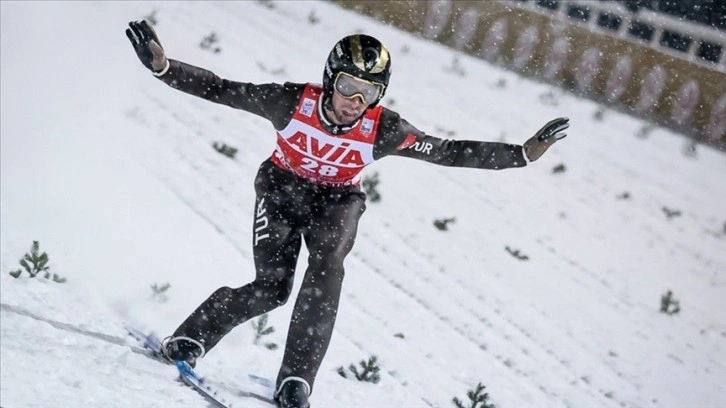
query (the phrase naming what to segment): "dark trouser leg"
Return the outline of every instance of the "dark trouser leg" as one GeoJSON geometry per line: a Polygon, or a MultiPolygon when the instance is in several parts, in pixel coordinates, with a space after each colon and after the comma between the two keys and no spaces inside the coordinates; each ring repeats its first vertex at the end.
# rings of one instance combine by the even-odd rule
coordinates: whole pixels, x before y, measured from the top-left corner
{"type": "Polygon", "coordinates": [[[317,373],[328,347],[336,318],[344,272],[343,262],[354,243],[359,219],[365,209],[364,199],[362,195],[348,194],[342,198],[338,197],[321,203],[319,207],[314,209],[309,229],[305,231],[304,235],[309,254],[308,267],[294,308],[289,330],[283,362],[277,381],[278,389],[284,378],[297,377],[304,379],[312,387],[317,373]]]}
{"type": "Polygon", "coordinates": [[[256,271],[256,280],[239,288],[223,287],[217,290],[194,311],[174,333],[174,336],[187,336],[202,342],[207,352],[213,347],[232,329],[248,320],[282,305],[287,301],[292,289],[295,267],[301,244],[301,238],[294,221],[286,218],[286,205],[281,201],[284,197],[278,193],[269,193],[258,185],[258,193],[253,234],[253,248],[256,271]]]}

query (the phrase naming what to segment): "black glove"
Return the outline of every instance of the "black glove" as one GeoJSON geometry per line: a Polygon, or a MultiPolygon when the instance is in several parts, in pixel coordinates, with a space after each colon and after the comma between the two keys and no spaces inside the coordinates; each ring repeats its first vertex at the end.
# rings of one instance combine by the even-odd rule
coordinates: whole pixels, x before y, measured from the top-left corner
{"type": "Polygon", "coordinates": [[[549,122],[524,143],[524,153],[529,161],[535,161],[553,144],[567,135],[563,133],[561,133],[569,127],[569,118],[556,118],[549,122]]]}
{"type": "Polygon", "coordinates": [[[129,28],[126,29],[126,34],[133,46],[141,62],[149,69],[154,72],[160,72],[166,67],[167,61],[159,40],[153,28],[144,20],[140,21],[134,21],[129,23],[129,28]]]}

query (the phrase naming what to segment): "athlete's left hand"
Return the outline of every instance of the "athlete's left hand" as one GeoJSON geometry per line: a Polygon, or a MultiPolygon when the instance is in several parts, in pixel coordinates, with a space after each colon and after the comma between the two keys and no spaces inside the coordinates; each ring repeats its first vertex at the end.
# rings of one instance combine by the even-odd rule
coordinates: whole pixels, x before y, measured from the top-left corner
{"type": "Polygon", "coordinates": [[[547,149],[557,141],[567,136],[566,133],[562,133],[569,127],[569,118],[561,117],[552,120],[549,122],[538,131],[529,139],[524,144],[524,153],[529,161],[534,161],[541,157],[547,149]]]}

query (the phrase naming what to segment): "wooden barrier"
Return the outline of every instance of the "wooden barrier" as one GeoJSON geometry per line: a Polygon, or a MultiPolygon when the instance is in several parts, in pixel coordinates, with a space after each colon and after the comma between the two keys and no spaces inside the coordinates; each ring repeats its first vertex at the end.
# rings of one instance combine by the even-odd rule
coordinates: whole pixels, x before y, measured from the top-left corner
{"type": "MultiPolygon", "coordinates": [[[[381,1],[359,0],[334,0],[337,4],[394,26],[537,79],[560,86],[575,93],[690,135],[698,141],[722,148],[726,147],[726,73],[723,60],[716,63],[698,61],[649,43],[598,27],[594,23],[554,17],[550,11],[538,9],[533,2],[525,3],[514,1],[465,1],[439,0],[427,1],[403,0],[381,1]]],[[[722,38],[712,30],[706,33],[717,40],[722,38]]],[[[722,43],[726,54],[726,33],[722,43]]]]}

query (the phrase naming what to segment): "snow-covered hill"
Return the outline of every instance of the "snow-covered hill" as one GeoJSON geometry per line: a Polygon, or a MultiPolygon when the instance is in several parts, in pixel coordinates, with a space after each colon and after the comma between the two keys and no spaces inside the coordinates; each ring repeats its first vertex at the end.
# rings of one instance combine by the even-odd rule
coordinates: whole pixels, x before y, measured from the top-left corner
{"type": "MultiPolygon", "coordinates": [[[[258,164],[271,154],[275,139],[271,125],[257,117],[185,95],[159,82],[139,63],[124,33],[127,22],[156,12],[158,34],[169,56],[213,70],[222,77],[253,82],[320,82],[324,60],[335,41],[352,32],[367,32],[385,41],[392,53],[394,72],[385,103],[420,128],[436,136],[521,143],[551,117],[571,117],[570,135],[530,167],[496,172],[446,168],[401,158],[388,158],[372,165],[365,174],[379,173],[382,201],[369,204],[350,258],[335,334],[311,400],[314,407],[448,407],[481,381],[497,407],[724,407],[726,376],[726,154],[698,146],[695,157],[683,154],[684,137],[609,110],[601,121],[594,118],[598,106],[460,54],[461,76],[450,70],[455,52],[323,2],[244,2],[1,2],[1,131],[0,406],[5,407],[204,407],[200,397],[174,382],[175,372],[122,346],[125,320],[167,335],[218,286],[240,286],[253,278],[251,243],[254,177],[258,164]],[[66,284],[9,276],[35,239],[49,256],[51,271],[67,279],[66,284]],[[381,361],[382,381],[376,385],[342,378],[335,370],[374,355],[381,361]],[[670,289],[681,304],[679,315],[659,314],[660,296],[670,289]],[[217,141],[239,149],[234,161],[216,152],[211,146],[217,141]],[[214,31],[221,53],[200,48],[199,42],[214,31]],[[456,217],[446,232],[434,228],[434,219],[456,217]],[[165,297],[153,296],[150,285],[172,284],[165,297]],[[529,257],[517,260],[506,248],[529,257]],[[666,209],[681,213],[669,219],[666,209]]],[[[199,370],[230,387],[242,387],[249,372],[274,379],[283,352],[253,344],[253,329],[249,323],[235,330],[199,364],[199,370]]],[[[267,340],[283,346],[292,302],[269,315],[276,330],[267,340]]]]}

